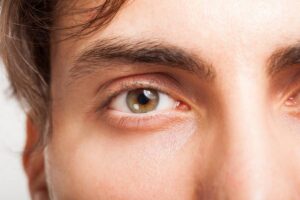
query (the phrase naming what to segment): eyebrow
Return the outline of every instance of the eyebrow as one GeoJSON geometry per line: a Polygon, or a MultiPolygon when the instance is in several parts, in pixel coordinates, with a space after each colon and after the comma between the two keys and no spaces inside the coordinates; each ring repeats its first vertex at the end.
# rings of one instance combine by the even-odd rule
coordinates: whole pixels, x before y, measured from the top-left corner
{"type": "Polygon", "coordinates": [[[295,44],[285,47],[277,49],[269,58],[267,62],[267,71],[268,75],[272,76],[279,73],[284,70],[289,69],[295,65],[296,65],[300,64],[300,42],[296,42],[295,44]]]}
{"type": "Polygon", "coordinates": [[[173,68],[179,69],[195,74],[205,80],[213,80],[216,74],[211,66],[202,59],[183,49],[166,43],[162,41],[154,40],[131,41],[127,39],[116,38],[104,39],[95,42],[90,46],[83,50],[76,58],[73,66],[70,71],[71,82],[79,78],[85,77],[91,73],[100,70],[110,69],[119,71],[121,66],[113,63],[126,64],[141,65],[140,67],[144,67],[148,65],[154,65],[162,67],[173,68]]]}
{"type": "MultiPolygon", "coordinates": [[[[113,63],[129,64],[145,66],[140,64],[157,65],[161,67],[174,68],[180,69],[195,74],[199,77],[205,80],[210,81],[214,80],[216,76],[216,73],[212,65],[209,64],[203,59],[186,50],[159,40],[144,40],[134,41],[127,39],[123,39],[119,37],[114,38],[109,38],[96,41],[79,53],[75,60],[74,64],[70,71],[71,83],[90,74],[100,70],[120,70],[120,66],[113,63]]],[[[278,48],[267,60],[267,65],[266,70],[268,75],[272,76],[292,67],[295,65],[300,64],[300,42],[296,42],[295,44],[287,46],[288,47],[278,48]]]]}

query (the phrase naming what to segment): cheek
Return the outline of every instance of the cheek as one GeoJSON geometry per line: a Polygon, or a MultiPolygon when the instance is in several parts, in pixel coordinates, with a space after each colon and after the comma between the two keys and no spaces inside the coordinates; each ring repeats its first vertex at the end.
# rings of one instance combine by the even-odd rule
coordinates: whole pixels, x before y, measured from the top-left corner
{"type": "Polygon", "coordinates": [[[54,199],[87,199],[91,200],[96,199],[174,199],[188,199],[191,192],[192,180],[187,179],[192,171],[192,161],[193,161],[190,144],[191,138],[197,129],[194,122],[189,120],[169,129],[158,132],[145,134],[139,133],[126,134],[111,132],[108,130],[95,130],[91,128],[76,126],[54,129],[54,133],[49,145],[46,150],[46,168],[48,180],[54,199]]]}

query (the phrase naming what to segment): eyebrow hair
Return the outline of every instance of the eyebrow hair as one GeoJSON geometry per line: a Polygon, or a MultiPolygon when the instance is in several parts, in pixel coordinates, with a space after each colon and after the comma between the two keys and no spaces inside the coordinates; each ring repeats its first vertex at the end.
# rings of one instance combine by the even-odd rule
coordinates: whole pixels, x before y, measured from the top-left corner
{"type": "Polygon", "coordinates": [[[280,48],[272,54],[269,58],[267,62],[268,63],[267,72],[268,74],[272,76],[279,73],[280,72],[290,68],[294,66],[295,65],[300,64],[300,42],[295,43],[297,44],[290,45],[286,47],[280,48]]]}
{"type": "MultiPolygon", "coordinates": [[[[71,82],[95,72],[95,71],[109,69],[117,70],[121,65],[114,65],[114,63],[133,64],[137,65],[140,64],[159,65],[165,67],[171,67],[184,70],[195,74],[199,77],[205,80],[211,81],[215,79],[216,73],[212,66],[197,56],[183,49],[159,40],[142,40],[134,41],[118,37],[110,38],[99,40],[86,48],[76,57],[74,64],[70,71],[71,82]]],[[[267,60],[267,65],[266,69],[268,75],[272,76],[280,72],[290,68],[300,63],[300,42],[295,42],[297,43],[283,48],[278,48],[267,60]]]]}
{"type": "Polygon", "coordinates": [[[99,70],[108,69],[118,70],[122,66],[113,64],[114,62],[118,63],[131,64],[139,65],[137,64],[159,65],[163,67],[169,67],[184,70],[195,74],[203,79],[210,80],[214,79],[215,75],[216,75],[212,67],[201,59],[189,52],[173,45],[167,44],[161,41],[156,40],[156,41],[145,40],[139,41],[131,41],[127,39],[115,38],[103,39],[95,42],[95,43],[83,50],[75,60],[74,65],[70,71],[70,75],[72,79],[77,79],[99,70]]]}

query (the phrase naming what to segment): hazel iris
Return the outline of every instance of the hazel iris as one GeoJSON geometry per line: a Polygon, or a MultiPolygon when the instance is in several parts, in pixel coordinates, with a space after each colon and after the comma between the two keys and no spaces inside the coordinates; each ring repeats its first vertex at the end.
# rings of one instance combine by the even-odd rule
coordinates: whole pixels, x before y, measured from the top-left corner
{"type": "Polygon", "coordinates": [[[135,90],[129,91],[126,98],[126,102],[129,109],[134,113],[146,113],[155,110],[158,105],[159,101],[159,95],[157,91],[152,89],[137,89],[135,90]]]}

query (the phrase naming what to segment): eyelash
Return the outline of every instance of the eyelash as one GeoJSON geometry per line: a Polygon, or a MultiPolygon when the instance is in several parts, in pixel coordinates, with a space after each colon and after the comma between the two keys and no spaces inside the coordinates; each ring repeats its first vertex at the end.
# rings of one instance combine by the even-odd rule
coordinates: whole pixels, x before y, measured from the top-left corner
{"type": "Polygon", "coordinates": [[[158,73],[154,74],[144,74],[131,77],[124,78],[118,81],[119,80],[113,81],[115,82],[110,85],[114,85],[105,87],[104,86],[105,100],[101,102],[99,107],[98,105],[97,111],[100,111],[106,108],[108,108],[109,105],[113,100],[115,98],[119,95],[125,92],[128,92],[132,90],[141,89],[145,88],[155,90],[159,92],[163,93],[177,100],[181,100],[179,96],[175,94],[179,91],[178,83],[174,78],[164,74],[158,73]],[[111,88],[118,88],[116,89],[109,89],[111,88]],[[174,92],[168,92],[172,90],[174,92]]]}

